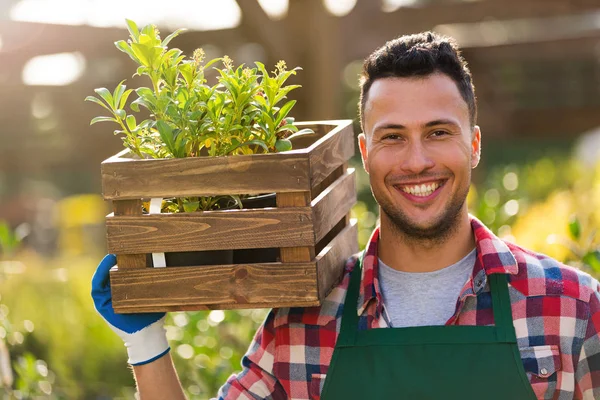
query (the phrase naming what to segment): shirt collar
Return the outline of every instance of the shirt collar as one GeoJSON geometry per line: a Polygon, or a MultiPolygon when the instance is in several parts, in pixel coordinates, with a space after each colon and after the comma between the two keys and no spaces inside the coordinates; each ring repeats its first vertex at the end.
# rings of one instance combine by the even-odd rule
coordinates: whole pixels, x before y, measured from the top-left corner
{"type": "MultiPolygon", "coordinates": [[[[515,275],[518,271],[518,263],[506,244],[496,236],[481,222],[473,216],[469,215],[470,220],[476,243],[477,255],[472,275],[469,284],[475,294],[481,291],[486,284],[488,275],[498,273],[515,275]]],[[[375,299],[376,303],[375,312],[377,319],[381,314],[383,304],[378,275],[378,253],[379,227],[377,227],[372,234],[363,255],[361,284],[357,307],[358,315],[362,315],[370,302],[375,299]]]]}

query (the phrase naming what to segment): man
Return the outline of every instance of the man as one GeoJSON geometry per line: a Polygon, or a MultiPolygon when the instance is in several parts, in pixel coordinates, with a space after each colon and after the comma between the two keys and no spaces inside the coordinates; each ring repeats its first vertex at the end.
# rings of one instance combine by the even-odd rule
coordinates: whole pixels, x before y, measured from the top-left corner
{"type": "MultiPolygon", "coordinates": [[[[219,392],[219,398],[328,399],[398,398],[407,399],[600,399],[600,295],[598,282],[586,274],[547,257],[499,240],[482,223],[469,215],[465,201],[471,180],[471,172],[480,159],[481,133],[476,123],[476,101],[470,73],[453,40],[431,33],[424,33],[391,40],[366,59],[361,82],[360,114],[363,133],[359,137],[359,147],[373,193],[381,209],[381,224],[374,232],[364,253],[349,259],[341,282],[319,308],[272,309],[242,361],[243,371],[230,377],[219,392]]],[[[114,256],[106,256],[95,275],[92,294],[98,310],[124,338],[142,399],[172,399],[184,397],[170,358],[162,324],[163,314],[113,315],[108,284],[108,269],[114,265],[114,256]]]]}

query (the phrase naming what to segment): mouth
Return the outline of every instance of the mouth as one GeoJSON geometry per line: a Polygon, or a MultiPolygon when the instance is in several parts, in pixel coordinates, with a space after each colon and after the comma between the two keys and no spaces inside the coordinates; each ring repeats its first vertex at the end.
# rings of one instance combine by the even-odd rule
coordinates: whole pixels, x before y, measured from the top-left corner
{"type": "Polygon", "coordinates": [[[402,185],[395,185],[396,188],[405,193],[409,195],[421,198],[426,198],[430,196],[443,186],[446,180],[438,180],[434,181],[412,184],[402,185]]]}

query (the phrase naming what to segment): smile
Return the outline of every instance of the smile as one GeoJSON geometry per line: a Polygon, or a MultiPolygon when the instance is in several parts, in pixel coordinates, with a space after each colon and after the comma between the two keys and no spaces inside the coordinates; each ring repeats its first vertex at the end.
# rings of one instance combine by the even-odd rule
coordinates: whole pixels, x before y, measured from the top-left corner
{"type": "Polygon", "coordinates": [[[413,185],[398,185],[397,187],[404,192],[418,197],[425,197],[429,196],[443,184],[442,180],[441,181],[433,182],[413,185]]]}

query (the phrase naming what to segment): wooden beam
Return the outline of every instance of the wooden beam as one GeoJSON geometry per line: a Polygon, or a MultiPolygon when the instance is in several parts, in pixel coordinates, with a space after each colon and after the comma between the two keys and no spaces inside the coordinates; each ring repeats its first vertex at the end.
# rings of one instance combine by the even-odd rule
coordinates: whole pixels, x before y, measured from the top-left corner
{"type": "Polygon", "coordinates": [[[359,59],[363,59],[378,47],[382,45],[387,41],[401,35],[431,30],[437,25],[459,23],[470,23],[494,20],[502,20],[552,17],[596,11],[600,10],[600,4],[595,0],[510,0],[506,1],[490,0],[484,0],[473,2],[438,2],[418,7],[403,7],[391,13],[381,13],[377,16],[373,15],[372,5],[365,5],[369,0],[359,0],[354,10],[346,16],[341,18],[341,34],[344,38],[342,51],[345,63],[359,59]],[[370,11],[371,18],[366,16],[364,6],[370,11]]]}
{"type": "MultiPolygon", "coordinates": [[[[290,46],[288,37],[291,32],[285,26],[286,22],[272,20],[265,12],[260,5],[257,0],[243,0],[237,2],[242,12],[242,20],[239,29],[243,33],[243,37],[248,41],[253,41],[261,44],[265,46],[272,61],[281,59],[285,60],[290,67],[296,66],[298,62],[296,50],[290,46]]],[[[266,62],[269,60],[258,60],[266,62]]]]}

